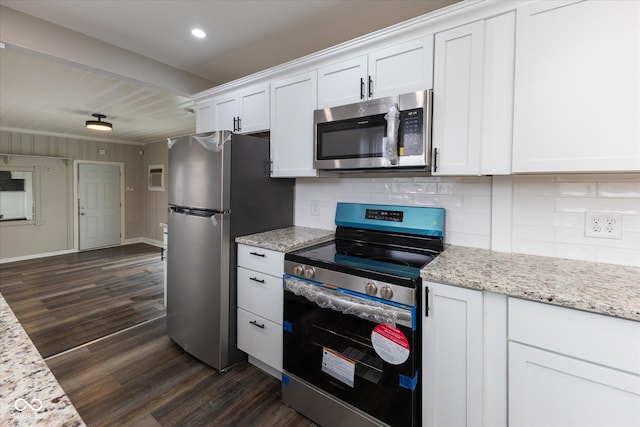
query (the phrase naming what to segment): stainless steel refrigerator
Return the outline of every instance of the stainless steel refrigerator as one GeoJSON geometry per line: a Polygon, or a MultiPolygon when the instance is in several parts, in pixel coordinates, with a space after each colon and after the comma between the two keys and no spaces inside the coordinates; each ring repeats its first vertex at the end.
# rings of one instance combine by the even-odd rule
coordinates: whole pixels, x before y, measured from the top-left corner
{"type": "Polygon", "coordinates": [[[236,237],[293,225],[293,203],[294,179],[270,179],[269,174],[269,142],[265,139],[221,131],[207,134],[192,135],[169,140],[168,195],[167,320],[167,328],[169,337],[190,354],[218,370],[223,370],[246,357],[236,346],[236,237]]]}

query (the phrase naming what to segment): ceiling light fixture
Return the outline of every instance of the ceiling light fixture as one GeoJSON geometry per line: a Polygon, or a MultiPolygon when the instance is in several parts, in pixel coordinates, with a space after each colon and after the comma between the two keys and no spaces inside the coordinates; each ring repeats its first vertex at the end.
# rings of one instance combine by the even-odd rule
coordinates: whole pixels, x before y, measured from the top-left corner
{"type": "Polygon", "coordinates": [[[206,33],[202,30],[197,28],[195,28],[191,30],[191,33],[194,37],[199,38],[204,38],[206,37],[206,33]]]}
{"type": "Polygon", "coordinates": [[[92,114],[92,116],[97,118],[97,120],[87,120],[85,123],[85,127],[89,129],[100,131],[112,131],[113,127],[111,123],[101,121],[102,118],[106,118],[106,115],[100,114],[92,114]]]}

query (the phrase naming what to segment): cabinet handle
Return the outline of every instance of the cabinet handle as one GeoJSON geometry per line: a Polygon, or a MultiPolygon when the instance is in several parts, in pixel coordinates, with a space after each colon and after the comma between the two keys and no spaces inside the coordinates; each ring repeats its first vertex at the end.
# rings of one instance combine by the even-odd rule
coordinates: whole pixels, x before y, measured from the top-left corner
{"type": "Polygon", "coordinates": [[[360,81],[360,96],[361,100],[364,100],[365,96],[365,83],[363,78],[361,76],[360,81]]]}
{"type": "Polygon", "coordinates": [[[373,95],[373,82],[371,77],[369,74],[368,79],[368,95],[370,99],[373,95]]]}
{"type": "Polygon", "coordinates": [[[428,296],[429,292],[429,288],[427,287],[425,287],[425,302],[424,306],[425,312],[425,317],[428,317],[429,306],[428,303],[429,299],[428,296]]]}
{"type": "Polygon", "coordinates": [[[436,148],[434,148],[433,161],[433,172],[437,172],[438,170],[438,160],[439,156],[438,149],[436,148]]]}
{"type": "Polygon", "coordinates": [[[240,132],[241,132],[241,119],[239,116],[237,119],[237,131],[240,132]]]}
{"type": "Polygon", "coordinates": [[[236,126],[237,119],[235,116],[233,119],[233,132],[236,132],[237,130],[237,124],[236,126]]]}
{"type": "Polygon", "coordinates": [[[249,322],[251,324],[259,328],[264,329],[265,329],[265,325],[263,324],[259,324],[255,321],[253,320],[249,322]]]}
{"type": "Polygon", "coordinates": [[[250,252],[250,255],[258,256],[259,257],[263,257],[264,259],[265,255],[264,253],[250,252]]]}
{"type": "Polygon", "coordinates": [[[259,279],[256,277],[250,277],[250,280],[263,284],[266,282],[264,279],[259,279]]]}

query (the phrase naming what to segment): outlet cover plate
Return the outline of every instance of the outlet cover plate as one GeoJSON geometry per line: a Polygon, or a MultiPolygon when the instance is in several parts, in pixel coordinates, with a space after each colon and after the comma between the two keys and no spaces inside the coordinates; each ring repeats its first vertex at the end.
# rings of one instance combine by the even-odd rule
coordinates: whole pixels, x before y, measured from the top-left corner
{"type": "Polygon", "coordinates": [[[595,212],[587,212],[585,218],[585,237],[591,237],[613,239],[622,239],[622,214],[615,213],[595,212]]]}

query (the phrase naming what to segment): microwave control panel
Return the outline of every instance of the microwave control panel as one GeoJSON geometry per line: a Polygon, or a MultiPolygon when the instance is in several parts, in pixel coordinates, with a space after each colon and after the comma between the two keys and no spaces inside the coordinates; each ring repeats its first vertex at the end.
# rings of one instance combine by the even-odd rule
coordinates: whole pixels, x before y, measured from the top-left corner
{"type": "Polygon", "coordinates": [[[399,156],[423,155],[424,143],[425,138],[424,131],[424,111],[421,107],[415,109],[405,110],[400,112],[399,145],[399,156]]]}

